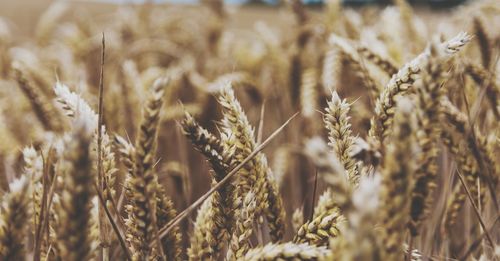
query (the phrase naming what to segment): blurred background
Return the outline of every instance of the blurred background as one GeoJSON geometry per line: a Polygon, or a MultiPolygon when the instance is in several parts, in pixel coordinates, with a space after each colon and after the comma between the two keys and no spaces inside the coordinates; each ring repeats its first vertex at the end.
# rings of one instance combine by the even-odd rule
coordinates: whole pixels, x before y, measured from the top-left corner
{"type": "MultiPolygon", "coordinates": [[[[134,5],[147,3],[184,5],[189,6],[198,5],[204,0],[151,0],[147,1],[143,0],[58,0],[0,0],[0,16],[11,22],[11,26],[15,27],[18,34],[25,36],[33,33],[34,27],[41,15],[49,6],[55,2],[64,2],[68,3],[75,8],[83,7],[87,10],[97,15],[101,14],[105,14],[121,5],[134,5]]],[[[258,20],[271,21],[275,13],[275,9],[284,5],[284,0],[225,0],[225,3],[239,8],[233,11],[242,13],[243,20],[235,21],[238,28],[252,26],[254,21],[258,20]]],[[[472,2],[475,0],[409,0],[419,13],[426,13],[430,7],[436,11],[441,11],[468,2],[472,2]]],[[[391,0],[342,0],[343,4],[349,6],[356,8],[365,8],[369,6],[378,5],[382,6],[391,4],[391,0]]],[[[324,0],[303,0],[302,2],[306,4],[312,9],[322,9],[324,6],[324,0]]]]}

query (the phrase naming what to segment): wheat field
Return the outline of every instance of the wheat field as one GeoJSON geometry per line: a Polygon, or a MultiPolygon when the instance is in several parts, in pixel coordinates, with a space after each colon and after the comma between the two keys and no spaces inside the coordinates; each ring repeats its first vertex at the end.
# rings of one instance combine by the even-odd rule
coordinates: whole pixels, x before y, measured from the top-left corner
{"type": "Polygon", "coordinates": [[[115,6],[98,15],[83,6],[57,0],[44,11],[27,35],[19,34],[19,27],[7,17],[0,20],[0,260],[340,260],[409,260],[500,260],[499,189],[500,167],[500,64],[500,3],[496,0],[471,1],[448,10],[416,9],[404,0],[394,0],[390,6],[344,7],[339,0],[330,0],[322,7],[308,8],[298,0],[289,0],[267,10],[225,5],[221,0],[206,0],[197,6],[153,4],[115,6]]]}

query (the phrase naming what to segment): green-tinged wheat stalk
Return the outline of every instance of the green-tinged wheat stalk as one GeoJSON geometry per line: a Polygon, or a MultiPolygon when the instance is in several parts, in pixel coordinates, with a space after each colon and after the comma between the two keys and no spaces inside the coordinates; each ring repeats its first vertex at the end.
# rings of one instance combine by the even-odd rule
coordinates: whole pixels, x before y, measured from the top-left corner
{"type": "MultiPolygon", "coordinates": [[[[246,115],[238,102],[230,85],[227,85],[222,91],[219,97],[219,102],[224,109],[224,117],[222,121],[223,126],[222,127],[221,139],[226,149],[229,150],[234,147],[234,157],[237,162],[241,162],[245,157],[249,155],[255,146],[254,131],[249,122],[246,115]]],[[[257,170],[261,170],[261,163],[258,159],[259,155],[246,164],[240,171],[237,186],[238,196],[243,196],[248,192],[259,182],[263,179],[264,173],[257,170]]],[[[260,204],[264,204],[266,203],[262,200],[258,202],[258,208],[263,208],[260,204]]],[[[256,195],[257,199],[263,199],[263,197],[256,195]]]]}

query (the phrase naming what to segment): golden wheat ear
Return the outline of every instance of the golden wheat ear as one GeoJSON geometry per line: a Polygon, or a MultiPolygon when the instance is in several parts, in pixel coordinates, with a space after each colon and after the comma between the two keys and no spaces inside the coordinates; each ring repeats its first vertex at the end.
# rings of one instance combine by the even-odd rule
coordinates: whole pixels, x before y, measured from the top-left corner
{"type": "MultiPolygon", "coordinates": [[[[177,214],[177,212],[171,199],[167,195],[165,190],[163,186],[159,185],[157,196],[157,205],[156,214],[158,227],[162,227],[175,218],[177,214]]],[[[161,242],[166,259],[167,260],[178,261],[182,260],[182,235],[179,226],[176,226],[167,236],[161,239],[161,242]]]]}
{"type": "Polygon", "coordinates": [[[478,41],[478,44],[481,55],[481,61],[484,68],[488,70],[490,68],[491,62],[492,53],[493,49],[492,48],[492,44],[489,36],[486,30],[483,19],[479,16],[475,16],[473,19],[474,32],[476,37],[478,41]]]}
{"type": "Polygon", "coordinates": [[[310,245],[319,246],[329,246],[329,240],[336,237],[340,235],[340,231],[339,228],[342,223],[346,221],[345,217],[341,213],[340,208],[331,208],[327,210],[320,213],[314,218],[312,220],[305,223],[299,228],[297,233],[293,240],[294,243],[306,243],[310,245]]]}
{"type": "Polygon", "coordinates": [[[33,83],[27,76],[24,69],[19,62],[14,62],[12,66],[15,74],[15,78],[20,88],[26,96],[30,102],[34,112],[37,118],[43,126],[45,130],[57,132],[62,130],[62,127],[57,119],[59,115],[57,115],[51,103],[47,101],[46,97],[43,94],[33,83]]]}
{"type": "MultiPolygon", "coordinates": [[[[191,242],[190,253],[190,259],[195,259],[196,253],[201,251],[202,258],[210,259],[215,257],[222,249],[229,236],[232,232],[233,220],[233,204],[232,200],[235,196],[234,185],[230,183],[221,189],[213,193],[210,198],[210,208],[202,209],[208,213],[199,213],[200,218],[196,220],[194,228],[194,236],[191,242]]],[[[198,124],[190,114],[186,113],[184,120],[181,123],[184,133],[191,141],[197,150],[201,152],[207,159],[211,165],[213,170],[213,183],[215,184],[221,181],[230,170],[231,158],[231,151],[226,149],[221,141],[212,134],[198,124]]]]}
{"type": "Polygon", "coordinates": [[[326,247],[319,247],[306,244],[296,244],[289,242],[285,243],[279,244],[268,244],[262,247],[252,249],[240,260],[251,261],[280,260],[300,260],[311,261],[322,260],[327,257],[330,252],[326,247]]]}
{"type": "Polygon", "coordinates": [[[241,202],[240,200],[238,209],[236,211],[236,219],[235,230],[233,233],[230,243],[228,251],[226,255],[226,260],[237,260],[243,257],[247,253],[250,248],[249,240],[252,234],[253,230],[254,216],[255,218],[256,198],[254,192],[248,192],[245,197],[241,202]]]}
{"type": "Polygon", "coordinates": [[[30,199],[27,192],[29,188],[29,179],[25,176],[21,176],[21,178],[15,180],[9,184],[10,191],[3,196],[1,209],[0,222],[0,259],[5,260],[26,260],[26,245],[27,227],[30,211],[29,209],[30,199]]]}
{"type": "Polygon", "coordinates": [[[90,257],[91,245],[90,230],[90,212],[93,187],[93,177],[91,173],[92,163],[90,152],[91,137],[92,133],[84,121],[77,121],[74,125],[74,131],[71,136],[66,139],[65,144],[63,158],[60,167],[63,178],[63,189],[60,195],[59,204],[56,204],[58,223],[56,229],[58,239],[57,243],[61,258],[64,260],[84,260],[90,257]]]}
{"type": "MultiPolygon", "coordinates": [[[[255,157],[240,170],[241,175],[236,186],[236,198],[242,198],[251,190],[255,191],[256,202],[256,217],[260,223],[264,220],[260,217],[265,216],[268,222],[272,239],[274,241],[280,240],[284,233],[285,213],[280,195],[276,184],[267,164],[267,159],[263,153],[258,153],[255,157]]],[[[241,162],[245,158],[257,147],[254,135],[254,130],[236,97],[229,83],[223,87],[219,96],[219,102],[223,108],[223,114],[221,140],[229,150],[234,148],[234,155],[233,159],[235,163],[241,162]]]]}
{"type": "Polygon", "coordinates": [[[384,243],[384,254],[387,260],[397,260],[404,259],[404,253],[401,245],[404,240],[404,234],[400,231],[405,231],[410,217],[411,192],[414,185],[414,176],[415,166],[411,160],[416,152],[416,145],[415,136],[416,126],[415,119],[412,115],[413,107],[410,100],[401,98],[398,103],[398,112],[395,118],[395,127],[389,143],[386,148],[386,155],[382,164],[382,185],[380,195],[380,200],[379,219],[381,227],[381,237],[384,243]]]}
{"type": "MultiPolygon", "coordinates": [[[[396,97],[400,95],[404,95],[413,86],[419,75],[423,67],[427,65],[430,56],[431,58],[430,48],[427,49],[405,65],[395,74],[391,78],[385,87],[380,93],[378,98],[375,103],[375,114],[371,119],[371,125],[369,131],[369,136],[373,141],[374,144],[382,144],[386,136],[389,135],[392,124],[395,111],[396,97]]],[[[437,53],[442,60],[442,62],[446,61],[464,47],[473,38],[466,33],[462,32],[449,40],[443,43],[438,44],[435,48],[437,53]]]]}
{"type": "Polygon", "coordinates": [[[357,163],[352,157],[352,152],[355,141],[356,138],[352,135],[349,112],[350,108],[350,104],[340,98],[337,92],[333,92],[331,100],[328,102],[328,106],[324,115],[324,122],[329,134],[329,144],[333,149],[333,150],[346,171],[350,182],[353,184],[357,184],[359,177],[359,172],[357,163]]]}
{"type": "Polygon", "coordinates": [[[497,82],[495,76],[486,69],[480,65],[472,62],[469,62],[465,64],[464,72],[470,76],[476,83],[478,88],[485,89],[486,93],[486,97],[490,103],[492,111],[498,121],[500,118],[500,106],[499,102],[500,96],[500,86],[497,82]]]}
{"type": "Polygon", "coordinates": [[[186,112],[185,117],[181,123],[184,133],[189,139],[198,151],[202,153],[207,159],[211,165],[215,173],[215,178],[217,182],[221,180],[229,170],[229,164],[231,161],[229,151],[225,150],[224,146],[220,140],[211,133],[199,125],[192,116],[186,112]]]}
{"type": "Polygon", "coordinates": [[[474,158],[478,170],[479,178],[484,181],[488,188],[490,193],[490,195],[494,202],[497,202],[496,192],[495,188],[498,183],[498,171],[496,161],[495,162],[494,150],[489,149],[491,142],[488,142],[488,138],[483,135],[476,127],[469,125],[470,121],[469,117],[458,109],[455,105],[450,102],[448,98],[443,98],[440,102],[442,107],[446,125],[452,127],[450,131],[462,138],[465,142],[467,151],[471,152],[469,155],[474,158]]]}
{"type": "Polygon", "coordinates": [[[444,95],[444,88],[441,88],[445,75],[442,57],[437,46],[432,45],[430,56],[426,65],[422,67],[421,75],[421,80],[416,86],[418,106],[417,108],[418,130],[418,137],[417,141],[422,151],[418,161],[419,167],[415,174],[416,178],[415,183],[415,187],[412,193],[410,229],[413,236],[416,236],[421,225],[425,217],[431,203],[430,198],[435,188],[438,171],[438,167],[437,163],[439,152],[437,144],[439,140],[441,131],[440,123],[442,118],[442,110],[439,102],[444,95]]]}
{"type": "Polygon", "coordinates": [[[369,48],[365,46],[358,46],[357,48],[357,52],[367,60],[378,66],[383,71],[390,77],[398,72],[398,68],[396,67],[395,63],[387,58],[383,57],[369,48]]]}
{"type": "MultiPolygon", "coordinates": [[[[163,102],[164,89],[168,82],[166,78],[160,78],[155,81],[151,88],[149,97],[143,109],[143,117],[140,125],[135,147],[132,176],[128,180],[127,187],[130,191],[130,203],[127,207],[128,213],[128,217],[126,223],[128,227],[127,232],[127,239],[131,245],[134,260],[141,260],[149,258],[153,255],[150,244],[157,239],[158,232],[156,212],[157,203],[158,177],[153,169],[155,161],[155,155],[156,151],[158,126],[160,118],[160,112],[163,102]]],[[[162,246],[158,241],[156,250],[161,252],[162,246]]]]}

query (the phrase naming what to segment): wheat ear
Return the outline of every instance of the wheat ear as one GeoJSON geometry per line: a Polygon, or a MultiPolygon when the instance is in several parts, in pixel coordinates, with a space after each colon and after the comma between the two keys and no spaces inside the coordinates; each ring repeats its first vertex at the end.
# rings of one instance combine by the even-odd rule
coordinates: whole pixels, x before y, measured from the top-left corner
{"type": "Polygon", "coordinates": [[[490,39],[485,28],[483,20],[478,16],[476,16],[473,20],[474,31],[477,38],[480,52],[481,56],[481,61],[484,68],[488,69],[491,63],[492,51],[492,45],[490,41],[490,39]]]}
{"type": "MultiPolygon", "coordinates": [[[[200,238],[194,236],[191,244],[191,248],[196,249],[204,249],[203,245],[208,245],[209,250],[198,258],[205,259],[210,259],[220,251],[232,230],[233,214],[232,200],[234,197],[234,187],[231,183],[212,194],[210,200],[212,205],[206,209],[207,213],[202,213],[207,217],[199,220],[204,224],[194,223],[195,235],[201,235],[200,238]]],[[[191,141],[197,150],[201,152],[207,159],[210,163],[213,169],[213,182],[216,183],[221,181],[230,170],[229,167],[231,160],[228,150],[224,150],[223,144],[213,135],[199,125],[190,114],[186,113],[185,119],[181,123],[185,134],[191,141]]],[[[191,259],[195,258],[193,253],[191,259]]]]}
{"type": "Polygon", "coordinates": [[[390,77],[398,72],[398,69],[395,64],[391,60],[387,59],[376,53],[372,50],[365,46],[358,46],[357,49],[358,53],[362,56],[367,60],[378,66],[380,68],[390,77]]]}
{"type": "Polygon", "coordinates": [[[355,160],[351,156],[356,137],[352,136],[352,134],[349,114],[350,104],[345,101],[347,100],[341,100],[337,92],[334,91],[326,109],[326,113],[324,115],[324,122],[329,134],[329,144],[333,149],[339,160],[343,164],[344,168],[347,172],[349,180],[352,184],[356,184],[359,178],[359,174],[358,167],[355,160]]]}
{"type": "Polygon", "coordinates": [[[230,244],[226,257],[227,260],[236,260],[243,257],[246,254],[250,247],[249,240],[252,233],[252,226],[253,226],[256,204],[256,200],[254,192],[248,192],[243,200],[238,204],[238,208],[236,211],[236,221],[235,230],[231,237],[230,244]]]}
{"type": "MultiPolygon", "coordinates": [[[[273,239],[276,240],[283,234],[282,230],[284,229],[283,219],[284,211],[282,207],[281,199],[278,194],[277,185],[268,183],[275,181],[269,180],[269,168],[267,165],[267,159],[263,153],[260,153],[240,170],[241,175],[237,185],[237,197],[242,197],[252,189],[256,190],[256,217],[259,218],[263,213],[266,216],[273,239]]],[[[219,102],[224,109],[224,115],[222,133],[222,140],[227,148],[235,148],[234,156],[236,163],[240,162],[246,157],[257,147],[254,136],[254,131],[235,96],[233,91],[228,83],[223,89],[219,98],[219,102]]]]}
{"type": "Polygon", "coordinates": [[[480,65],[470,62],[465,65],[464,72],[471,76],[471,77],[476,83],[478,87],[485,88],[486,92],[486,97],[491,105],[492,111],[498,121],[500,118],[500,106],[499,102],[500,94],[500,86],[497,82],[494,75],[480,65]]]}
{"type": "MultiPolygon", "coordinates": [[[[156,215],[158,227],[163,227],[176,217],[177,212],[172,201],[166,194],[166,192],[163,186],[159,185],[156,198],[156,215]]],[[[167,236],[161,239],[161,242],[166,259],[167,260],[178,261],[182,260],[182,239],[180,229],[177,225],[167,236]]]]}
{"type": "Polygon", "coordinates": [[[439,102],[443,96],[443,90],[441,86],[444,76],[443,68],[438,51],[435,46],[431,46],[431,55],[426,66],[423,69],[421,73],[421,80],[417,86],[418,107],[417,114],[418,124],[417,141],[422,151],[418,161],[419,167],[415,174],[416,177],[414,190],[412,191],[410,230],[413,236],[417,235],[420,226],[425,217],[427,209],[429,208],[430,198],[435,188],[438,169],[437,163],[438,157],[438,150],[437,143],[439,139],[441,130],[440,123],[442,114],[441,107],[439,102]]]}
{"type": "Polygon", "coordinates": [[[444,227],[449,234],[452,230],[457,221],[459,213],[463,206],[467,198],[466,194],[463,190],[462,184],[456,183],[454,187],[449,199],[447,200],[446,205],[446,211],[444,219],[444,227]]]}
{"type": "Polygon", "coordinates": [[[301,114],[307,118],[312,118],[316,111],[318,104],[318,75],[317,71],[315,67],[310,67],[304,69],[301,76],[300,95],[301,114]]]}
{"type": "Polygon", "coordinates": [[[3,196],[0,219],[0,258],[3,260],[24,260],[26,257],[25,241],[27,233],[27,225],[29,218],[29,198],[26,192],[29,188],[29,179],[25,176],[21,176],[21,178],[15,180],[9,185],[10,191],[3,196]]]}
{"type": "Polygon", "coordinates": [[[398,107],[399,111],[396,115],[395,120],[395,126],[391,141],[387,146],[386,151],[386,155],[382,164],[382,188],[380,194],[380,209],[379,215],[381,226],[381,236],[384,243],[384,253],[387,260],[397,260],[405,258],[400,243],[404,241],[404,233],[401,233],[407,225],[409,218],[411,199],[410,197],[413,185],[413,177],[414,167],[411,160],[414,156],[415,151],[414,133],[416,127],[411,115],[412,109],[412,105],[410,101],[400,99],[398,107]]]}
{"type": "MultiPolygon", "coordinates": [[[[375,114],[371,120],[371,126],[369,130],[369,136],[375,140],[375,144],[381,144],[389,133],[395,111],[395,97],[404,94],[414,83],[422,67],[426,65],[430,55],[430,50],[428,47],[426,50],[411,61],[403,66],[397,73],[392,76],[385,88],[381,91],[379,96],[375,103],[375,114]]],[[[444,58],[448,58],[457,52],[472,39],[467,33],[461,33],[448,41],[440,44],[436,47],[439,54],[444,56],[444,58]]]]}
{"type": "Polygon", "coordinates": [[[92,160],[89,151],[91,140],[91,132],[88,131],[88,127],[84,121],[76,121],[75,130],[70,139],[66,141],[64,151],[64,158],[60,167],[63,173],[64,181],[63,189],[60,199],[60,203],[56,205],[58,222],[56,229],[58,240],[58,249],[63,260],[84,260],[90,256],[91,246],[91,238],[89,237],[90,221],[90,213],[93,183],[93,177],[91,173],[92,160]]]}
{"type": "Polygon", "coordinates": [[[307,243],[311,245],[320,246],[327,246],[330,239],[339,236],[340,233],[339,228],[340,224],[345,221],[344,216],[340,213],[340,209],[337,208],[333,208],[328,210],[321,213],[311,220],[303,224],[299,229],[296,235],[293,240],[294,243],[307,243]]]}
{"type": "Polygon", "coordinates": [[[157,176],[153,169],[155,161],[155,155],[157,143],[157,134],[160,117],[160,112],[163,102],[164,87],[168,83],[164,77],[156,80],[151,89],[151,94],[146,103],[143,112],[143,118],[140,125],[139,132],[135,147],[133,174],[127,185],[131,193],[127,224],[128,225],[127,238],[132,246],[134,260],[141,260],[149,258],[152,254],[149,245],[154,240],[157,233],[156,201],[158,186],[157,176]]]}
{"type": "Polygon", "coordinates": [[[262,261],[279,260],[288,261],[299,260],[312,261],[321,260],[327,256],[329,252],[325,247],[319,247],[306,244],[296,244],[288,242],[281,244],[268,244],[262,247],[252,249],[240,260],[255,261],[262,261]]]}
{"type": "Polygon", "coordinates": [[[15,76],[19,86],[30,102],[34,112],[38,119],[41,123],[45,130],[50,131],[61,131],[62,127],[57,120],[57,116],[54,110],[49,102],[45,100],[45,98],[38,88],[37,89],[29,79],[28,79],[19,63],[14,62],[13,67],[15,76]]]}
{"type": "Polygon", "coordinates": [[[494,188],[498,182],[498,175],[495,162],[494,152],[488,149],[488,139],[477,129],[473,129],[474,127],[469,125],[469,119],[466,114],[463,113],[446,98],[442,98],[440,103],[443,108],[443,113],[447,122],[453,127],[454,131],[465,139],[468,150],[472,152],[472,156],[474,157],[477,164],[480,176],[479,177],[484,180],[489,187],[492,198],[496,201],[495,189],[494,188]]]}

